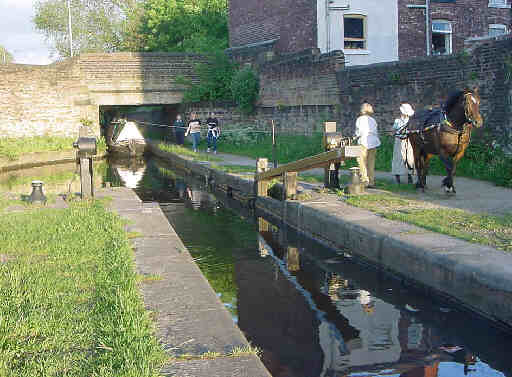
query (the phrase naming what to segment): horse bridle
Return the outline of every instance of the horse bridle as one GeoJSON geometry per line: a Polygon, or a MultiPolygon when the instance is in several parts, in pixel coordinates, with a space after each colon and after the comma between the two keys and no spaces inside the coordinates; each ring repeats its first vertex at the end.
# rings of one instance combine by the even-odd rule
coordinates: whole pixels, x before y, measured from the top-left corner
{"type": "Polygon", "coordinates": [[[464,108],[466,120],[474,126],[476,127],[476,122],[473,118],[471,113],[471,117],[470,115],[470,101],[471,101],[475,104],[477,103],[473,93],[472,92],[468,92],[464,94],[465,101],[464,108]]]}

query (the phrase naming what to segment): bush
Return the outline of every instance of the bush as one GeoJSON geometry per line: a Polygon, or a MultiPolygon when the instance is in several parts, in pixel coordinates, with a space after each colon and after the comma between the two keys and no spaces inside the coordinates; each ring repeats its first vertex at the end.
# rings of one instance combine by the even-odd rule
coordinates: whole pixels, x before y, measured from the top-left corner
{"type": "Polygon", "coordinates": [[[231,84],[232,95],[239,108],[242,113],[249,114],[253,112],[259,92],[259,80],[257,74],[249,67],[245,67],[242,69],[237,71],[234,75],[231,84]]]}

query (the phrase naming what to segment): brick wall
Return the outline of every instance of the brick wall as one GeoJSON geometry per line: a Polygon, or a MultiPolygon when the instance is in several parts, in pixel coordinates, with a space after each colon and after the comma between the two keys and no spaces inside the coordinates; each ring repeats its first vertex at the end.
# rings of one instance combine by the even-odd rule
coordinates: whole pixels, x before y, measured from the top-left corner
{"type": "MultiPolygon", "coordinates": [[[[501,24],[508,25],[509,31],[512,26],[512,14],[510,9],[504,8],[493,8],[488,6],[490,0],[460,0],[443,3],[431,0],[431,20],[440,19],[450,21],[452,25],[453,36],[452,43],[453,52],[461,52],[464,48],[464,40],[473,37],[481,37],[487,35],[489,24],[501,24]]],[[[399,56],[401,60],[413,57],[426,56],[425,19],[425,9],[408,8],[407,5],[414,4],[418,5],[425,4],[425,0],[398,0],[399,20],[399,56]]]]}
{"type": "Polygon", "coordinates": [[[229,20],[230,48],[279,38],[276,45],[276,53],[286,53],[297,52],[309,48],[317,46],[317,29],[316,2],[309,0],[229,0],[229,20]]]}
{"type": "Polygon", "coordinates": [[[512,146],[512,116],[511,112],[512,94],[512,36],[485,39],[469,53],[455,55],[418,58],[400,62],[378,64],[362,67],[348,67],[337,72],[338,82],[340,86],[340,106],[341,110],[339,120],[342,126],[352,130],[362,101],[367,100],[374,105],[376,118],[381,129],[389,129],[397,116],[400,102],[407,101],[417,109],[442,102],[447,94],[454,89],[479,86],[482,101],[481,110],[484,117],[484,127],[493,133],[499,141],[508,140],[508,144],[512,146]]]}

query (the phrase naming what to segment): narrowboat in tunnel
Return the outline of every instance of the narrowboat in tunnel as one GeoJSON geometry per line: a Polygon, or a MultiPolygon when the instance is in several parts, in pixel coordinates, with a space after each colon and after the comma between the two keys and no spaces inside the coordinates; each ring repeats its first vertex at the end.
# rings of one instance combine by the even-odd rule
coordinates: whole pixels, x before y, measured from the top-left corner
{"type": "Polygon", "coordinates": [[[118,119],[111,122],[108,127],[106,137],[107,149],[110,154],[121,157],[136,157],[141,156],[147,151],[147,145],[144,137],[138,127],[136,122],[134,121],[122,119],[118,119]]]}

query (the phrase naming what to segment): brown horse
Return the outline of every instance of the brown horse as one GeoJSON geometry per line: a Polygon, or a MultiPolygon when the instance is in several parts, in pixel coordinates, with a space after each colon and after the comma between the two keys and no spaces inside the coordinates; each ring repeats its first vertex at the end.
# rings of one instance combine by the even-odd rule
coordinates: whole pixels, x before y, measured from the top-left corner
{"type": "Polygon", "coordinates": [[[443,185],[447,192],[455,193],[454,178],[457,162],[462,158],[469,143],[473,126],[481,128],[483,121],[479,111],[480,99],[477,87],[472,90],[457,91],[450,95],[443,110],[431,111],[427,118],[419,116],[411,119],[408,136],[414,151],[415,165],[418,176],[416,187],[424,190],[426,185],[426,177],[429,166],[429,160],[435,155],[439,156],[447,171],[447,175],[443,180],[443,185]]]}

